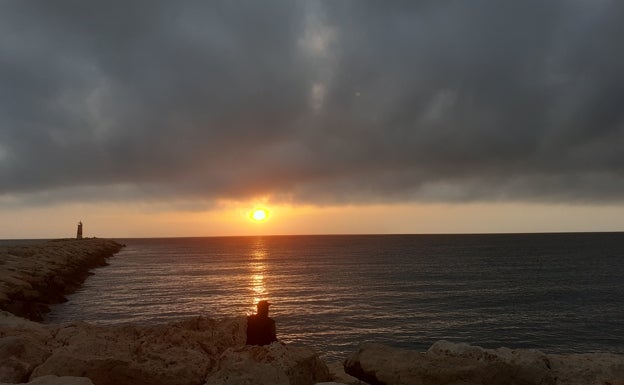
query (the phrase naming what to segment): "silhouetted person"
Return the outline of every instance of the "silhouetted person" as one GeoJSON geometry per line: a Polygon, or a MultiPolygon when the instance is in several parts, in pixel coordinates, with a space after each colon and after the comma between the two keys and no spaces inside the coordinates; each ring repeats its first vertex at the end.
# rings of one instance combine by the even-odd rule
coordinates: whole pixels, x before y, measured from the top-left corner
{"type": "Polygon", "coordinates": [[[257,314],[248,316],[247,319],[247,339],[246,343],[249,345],[267,345],[273,342],[277,341],[276,336],[276,332],[275,321],[268,316],[270,303],[266,300],[258,301],[257,308],[257,314]]]}

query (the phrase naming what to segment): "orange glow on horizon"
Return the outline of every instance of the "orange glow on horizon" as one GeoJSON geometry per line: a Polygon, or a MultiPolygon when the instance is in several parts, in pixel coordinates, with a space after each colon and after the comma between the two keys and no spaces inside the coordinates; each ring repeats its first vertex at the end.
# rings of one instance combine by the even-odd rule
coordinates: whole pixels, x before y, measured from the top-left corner
{"type": "Polygon", "coordinates": [[[47,207],[32,207],[1,210],[0,223],[3,232],[0,237],[4,239],[54,238],[75,237],[75,221],[80,218],[85,225],[85,236],[118,238],[216,236],[297,235],[308,234],[406,234],[513,232],[624,231],[624,205],[566,205],[515,203],[475,203],[453,204],[430,203],[378,204],[319,206],[305,204],[282,203],[265,198],[246,201],[223,200],[210,207],[189,210],[184,201],[164,204],[84,203],[61,204],[47,207]],[[252,219],[253,208],[268,210],[268,219],[261,223],[252,219]],[[53,225],[40,218],[54,217],[53,225]]]}

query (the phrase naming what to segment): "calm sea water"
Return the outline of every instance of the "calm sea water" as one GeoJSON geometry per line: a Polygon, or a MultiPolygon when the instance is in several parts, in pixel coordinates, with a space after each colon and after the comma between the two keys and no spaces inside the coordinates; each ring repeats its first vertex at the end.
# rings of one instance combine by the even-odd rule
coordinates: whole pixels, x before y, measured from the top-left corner
{"type": "Polygon", "coordinates": [[[56,306],[47,318],[52,323],[79,319],[104,324],[132,322],[157,323],[198,315],[219,317],[250,314],[258,300],[267,299],[272,303],[271,314],[276,321],[279,339],[290,343],[311,345],[327,359],[342,359],[362,342],[376,342],[422,350],[441,339],[489,347],[538,348],[548,352],[581,352],[604,351],[624,353],[624,233],[589,233],[581,234],[449,235],[309,236],[137,239],[120,240],[128,246],[109,261],[110,265],[97,270],[66,303],[56,306]]]}

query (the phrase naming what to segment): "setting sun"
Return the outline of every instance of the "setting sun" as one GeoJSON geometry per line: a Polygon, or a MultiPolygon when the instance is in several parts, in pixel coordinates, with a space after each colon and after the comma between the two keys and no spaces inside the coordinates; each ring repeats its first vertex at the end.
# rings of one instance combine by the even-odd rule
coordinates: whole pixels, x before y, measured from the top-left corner
{"type": "Polygon", "coordinates": [[[250,218],[254,221],[259,222],[263,222],[267,220],[269,215],[269,213],[267,209],[263,208],[259,208],[252,210],[250,214],[250,218]]]}

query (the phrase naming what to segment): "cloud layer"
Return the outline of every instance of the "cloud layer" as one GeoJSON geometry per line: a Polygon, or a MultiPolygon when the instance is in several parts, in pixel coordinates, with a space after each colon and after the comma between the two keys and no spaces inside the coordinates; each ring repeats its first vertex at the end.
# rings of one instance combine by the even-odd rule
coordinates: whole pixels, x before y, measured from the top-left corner
{"type": "Polygon", "coordinates": [[[624,2],[604,0],[504,1],[307,2],[279,1],[248,2],[158,1],[105,2],[8,0],[0,5],[0,196],[75,200],[78,191],[90,191],[92,198],[123,199],[245,199],[262,196],[312,203],[495,200],[620,202],[624,196],[624,55],[620,45],[624,30],[624,2]]]}

